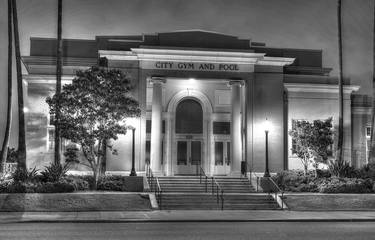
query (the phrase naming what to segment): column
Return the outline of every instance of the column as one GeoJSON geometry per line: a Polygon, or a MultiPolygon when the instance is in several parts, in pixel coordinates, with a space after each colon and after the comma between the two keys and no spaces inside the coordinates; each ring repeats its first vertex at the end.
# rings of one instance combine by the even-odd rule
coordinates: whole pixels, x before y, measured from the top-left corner
{"type": "Polygon", "coordinates": [[[241,170],[242,152],[242,144],[241,119],[242,121],[241,114],[241,97],[242,95],[241,88],[244,82],[240,80],[234,80],[229,83],[231,87],[231,175],[239,175],[241,170]]]}
{"type": "Polygon", "coordinates": [[[165,78],[156,77],[152,77],[151,82],[153,86],[152,107],[151,130],[151,151],[150,162],[152,171],[157,175],[161,174],[161,167],[162,145],[162,86],[165,82],[165,78]]]}

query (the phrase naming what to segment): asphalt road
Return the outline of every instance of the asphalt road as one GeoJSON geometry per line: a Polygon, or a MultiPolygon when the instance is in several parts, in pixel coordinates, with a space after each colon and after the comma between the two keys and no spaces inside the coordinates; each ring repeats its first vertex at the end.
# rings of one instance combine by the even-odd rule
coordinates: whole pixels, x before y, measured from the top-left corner
{"type": "Polygon", "coordinates": [[[30,240],[35,239],[69,239],[73,240],[86,239],[92,240],[99,239],[151,239],[155,240],[178,239],[213,239],[217,240],[222,239],[230,240],[239,239],[274,239],[281,240],[286,239],[290,240],[297,239],[301,240],[318,239],[328,239],[332,240],[337,239],[348,239],[352,240],[359,239],[375,239],[375,222],[357,222],[353,223],[347,222],[262,222],[222,222],[218,223],[212,222],[202,222],[156,223],[131,223],[16,223],[0,224],[0,240],[17,239],[17,240],[26,239],[30,240]]]}

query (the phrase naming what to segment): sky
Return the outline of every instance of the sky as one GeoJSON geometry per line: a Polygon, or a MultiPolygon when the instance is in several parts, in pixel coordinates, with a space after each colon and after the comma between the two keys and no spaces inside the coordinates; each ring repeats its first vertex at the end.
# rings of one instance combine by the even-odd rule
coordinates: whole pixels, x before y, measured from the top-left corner
{"type": "MultiPolygon", "coordinates": [[[[86,39],[94,39],[96,35],[124,35],[173,31],[177,30],[200,29],[219,32],[266,43],[268,46],[294,48],[323,49],[323,66],[333,68],[332,75],[336,76],[338,72],[337,21],[337,0],[162,0],[63,0],[63,38],[86,39]]],[[[351,83],[362,86],[358,94],[371,94],[372,88],[374,1],[370,0],[343,0],[343,21],[344,73],[351,83]]],[[[28,56],[29,50],[30,37],[43,37],[56,38],[57,10],[57,0],[17,0],[18,10],[21,47],[21,55],[28,56]]],[[[7,54],[7,0],[0,0],[0,115],[6,111],[7,54]]],[[[0,117],[0,126],[6,121],[0,117]]],[[[2,127],[0,127],[0,136],[2,136],[2,127]]]]}

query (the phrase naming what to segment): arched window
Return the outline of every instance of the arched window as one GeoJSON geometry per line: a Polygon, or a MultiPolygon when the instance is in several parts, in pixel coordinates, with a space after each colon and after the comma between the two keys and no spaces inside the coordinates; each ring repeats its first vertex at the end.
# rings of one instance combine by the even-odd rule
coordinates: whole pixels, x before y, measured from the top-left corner
{"type": "Polygon", "coordinates": [[[200,103],[195,100],[191,99],[185,99],[180,102],[177,107],[176,112],[176,133],[187,134],[196,134],[203,133],[203,111],[201,106],[200,103]]]}

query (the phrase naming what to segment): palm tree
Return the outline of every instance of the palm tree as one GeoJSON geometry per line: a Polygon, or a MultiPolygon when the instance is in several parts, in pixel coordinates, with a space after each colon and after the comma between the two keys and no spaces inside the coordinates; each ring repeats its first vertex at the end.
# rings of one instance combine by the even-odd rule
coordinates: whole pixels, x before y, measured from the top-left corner
{"type": "MultiPolygon", "coordinates": [[[[57,35],[58,35],[57,40],[57,46],[56,67],[56,96],[59,96],[61,93],[61,85],[62,63],[62,0],[58,0],[58,14],[57,35]]],[[[55,121],[54,126],[55,124],[55,148],[54,161],[56,164],[60,164],[60,129],[59,125],[60,117],[60,113],[59,100],[58,102],[59,97],[57,97],[56,106],[55,121]]]]}
{"type": "Polygon", "coordinates": [[[10,133],[12,114],[12,59],[12,6],[12,0],[8,0],[8,85],[7,112],[6,127],[1,152],[0,173],[2,173],[3,172],[5,163],[7,158],[8,148],[10,133]]]}
{"type": "Polygon", "coordinates": [[[339,77],[338,81],[339,95],[339,114],[338,135],[337,156],[336,160],[340,163],[344,162],[343,161],[343,77],[342,56],[342,16],[341,12],[342,8],[342,0],[338,0],[337,10],[338,30],[338,39],[339,61],[339,77]]]}
{"type": "MultiPolygon", "coordinates": [[[[375,162],[375,133],[374,129],[375,125],[375,19],[374,19],[373,34],[374,34],[373,41],[373,86],[373,93],[372,112],[371,125],[371,129],[370,144],[369,149],[368,162],[375,162]]],[[[375,6],[374,4],[374,16],[375,17],[375,6]]]]}
{"type": "Polygon", "coordinates": [[[16,0],[13,0],[12,8],[13,12],[13,27],[14,31],[15,51],[16,60],[17,80],[18,109],[19,119],[18,126],[19,130],[18,141],[18,168],[26,171],[26,142],[25,119],[24,110],[23,87],[23,82],[21,68],[20,46],[19,41],[19,35],[18,24],[17,11],[16,0]]]}

